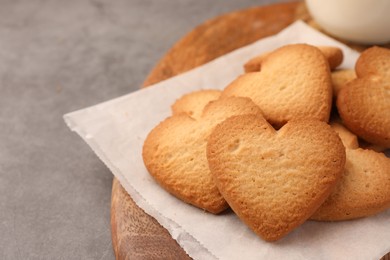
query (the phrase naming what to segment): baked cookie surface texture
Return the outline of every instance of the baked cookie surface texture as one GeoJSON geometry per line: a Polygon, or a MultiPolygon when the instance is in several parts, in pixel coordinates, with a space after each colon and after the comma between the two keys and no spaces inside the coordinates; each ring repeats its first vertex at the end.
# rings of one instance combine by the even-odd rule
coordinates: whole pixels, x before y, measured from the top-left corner
{"type": "Polygon", "coordinates": [[[327,122],[329,119],[332,100],[332,89],[329,65],[327,60],[318,48],[304,44],[293,44],[284,46],[268,54],[261,62],[261,71],[243,74],[224,89],[222,96],[241,96],[251,98],[260,108],[263,112],[266,119],[274,126],[280,127],[288,121],[294,119],[313,119],[327,122]]]}
{"type": "Polygon", "coordinates": [[[292,120],[277,131],[266,121],[260,117],[248,115],[230,117],[215,128],[209,139],[207,147],[207,155],[209,166],[217,186],[233,210],[254,232],[267,241],[274,241],[283,237],[310,217],[325,200],[335,186],[343,171],[345,162],[345,149],[339,137],[326,123],[315,120],[292,120]]]}
{"type": "Polygon", "coordinates": [[[332,124],[332,128],[337,131],[346,148],[346,160],[345,169],[341,179],[337,184],[335,189],[328,198],[313,215],[310,219],[325,221],[336,221],[354,219],[373,215],[390,208],[390,158],[388,158],[382,153],[367,149],[359,148],[356,136],[355,136],[340,124],[332,124]]]}
{"type": "Polygon", "coordinates": [[[358,78],[346,84],[340,91],[337,100],[337,109],[345,125],[354,133],[366,141],[386,148],[390,148],[390,50],[378,47],[373,47],[364,51],[359,58],[355,67],[357,77],[358,78]]]}
{"type": "Polygon", "coordinates": [[[338,94],[343,87],[349,82],[355,79],[356,79],[356,74],[354,70],[352,69],[341,69],[343,70],[339,70],[332,72],[331,77],[332,78],[333,92],[334,97],[337,97],[338,94]]]}
{"type": "MultiPolygon", "coordinates": [[[[323,54],[328,61],[330,69],[332,70],[336,68],[342,63],[343,59],[343,54],[341,49],[336,47],[330,46],[316,46],[323,54]]],[[[265,52],[251,59],[247,62],[244,64],[244,68],[245,72],[256,72],[261,70],[261,64],[262,62],[272,51],[268,52],[265,52]]]]}
{"type": "Polygon", "coordinates": [[[262,117],[260,109],[248,98],[239,98],[233,97],[211,102],[204,108],[203,113],[197,120],[184,113],[180,113],[172,116],[163,121],[150,132],[144,143],[142,156],[146,167],[149,172],[159,184],[169,192],[178,198],[188,203],[212,213],[218,213],[226,209],[228,205],[218,190],[212,179],[208,166],[206,154],[206,146],[209,135],[216,125],[230,116],[244,114],[254,114],[258,117],[262,117]]]}
{"type": "Polygon", "coordinates": [[[195,119],[199,119],[201,117],[204,107],[211,101],[217,100],[221,94],[221,90],[205,89],[203,90],[195,91],[184,95],[180,98],[171,106],[172,114],[176,115],[184,113],[190,116],[195,119]]]}

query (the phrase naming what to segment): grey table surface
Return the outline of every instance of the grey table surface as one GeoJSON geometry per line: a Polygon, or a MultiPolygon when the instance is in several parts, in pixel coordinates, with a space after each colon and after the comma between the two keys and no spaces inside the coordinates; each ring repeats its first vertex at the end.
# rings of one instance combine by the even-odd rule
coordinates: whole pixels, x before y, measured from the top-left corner
{"type": "Polygon", "coordinates": [[[110,229],[110,206],[112,174],[81,139],[67,128],[62,118],[63,114],[114,98],[138,89],[153,66],[172,45],[195,26],[210,18],[234,10],[276,2],[271,0],[131,0],[125,1],[93,0],[87,1],[33,0],[27,1],[0,0],[0,217],[0,259],[114,259],[110,229]]]}

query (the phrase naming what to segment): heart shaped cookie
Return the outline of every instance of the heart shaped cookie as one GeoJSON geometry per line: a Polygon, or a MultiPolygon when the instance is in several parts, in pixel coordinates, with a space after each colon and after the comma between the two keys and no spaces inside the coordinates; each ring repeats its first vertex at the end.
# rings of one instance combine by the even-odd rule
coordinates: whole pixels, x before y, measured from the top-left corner
{"type": "Polygon", "coordinates": [[[325,221],[335,221],[353,219],[373,215],[390,208],[390,159],[383,154],[370,150],[359,148],[357,137],[350,132],[344,127],[337,123],[332,123],[332,128],[336,130],[341,138],[346,149],[346,160],[345,169],[342,177],[331,194],[327,199],[313,215],[310,219],[325,221]]]}
{"type": "MultiPolygon", "coordinates": [[[[340,48],[335,47],[331,46],[316,46],[323,54],[328,61],[330,69],[332,70],[336,68],[342,63],[343,59],[343,54],[340,48]]],[[[256,72],[261,70],[261,65],[263,61],[272,51],[270,52],[266,52],[249,60],[249,61],[244,64],[244,68],[245,72],[256,72]]]]}
{"type": "Polygon", "coordinates": [[[206,154],[206,146],[209,135],[216,125],[230,116],[244,114],[254,114],[258,117],[262,117],[260,109],[248,98],[239,98],[233,97],[211,102],[204,108],[203,113],[197,120],[185,114],[173,115],[162,122],[151,131],[144,142],[143,151],[143,157],[144,163],[149,172],[159,184],[172,194],[184,201],[195,206],[213,213],[219,213],[228,207],[227,203],[219,192],[212,179],[208,166],[206,154]]]}
{"type": "Polygon", "coordinates": [[[312,120],[291,120],[277,132],[263,118],[249,115],[231,117],[216,127],[210,136],[207,147],[207,159],[216,184],[222,194],[236,214],[257,234],[266,240],[271,241],[277,240],[284,236],[308,219],[329,195],[342,173],[345,161],[345,149],[337,134],[324,122],[312,120]]]}
{"type": "Polygon", "coordinates": [[[239,96],[251,98],[260,108],[263,112],[266,119],[273,125],[277,127],[281,126],[291,119],[314,119],[328,122],[330,113],[332,100],[332,89],[329,65],[325,57],[318,48],[308,45],[302,44],[286,45],[278,49],[267,55],[261,63],[261,71],[243,74],[224,89],[222,96],[239,96]]]}
{"type": "Polygon", "coordinates": [[[357,79],[349,82],[340,90],[337,100],[337,109],[345,125],[354,133],[366,141],[386,148],[390,148],[390,50],[378,47],[373,47],[364,51],[359,58],[355,67],[357,79]]]}

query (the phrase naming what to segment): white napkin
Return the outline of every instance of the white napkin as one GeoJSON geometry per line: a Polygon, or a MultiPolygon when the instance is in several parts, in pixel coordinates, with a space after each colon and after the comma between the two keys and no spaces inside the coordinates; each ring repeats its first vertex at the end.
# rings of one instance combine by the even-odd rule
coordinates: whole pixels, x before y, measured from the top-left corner
{"type": "Polygon", "coordinates": [[[299,20],[275,36],[269,37],[237,50],[195,69],[145,89],[84,109],[65,115],[64,119],[70,128],[78,133],[90,146],[101,160],[105,163],[138,205],[162,224],[192,258],[199,259],[378,259],[390,250],[390,210],[375,216],[358,220],[330,223],[308,221],[280,241],[271,243],[263,241],[249,229],[230,211],[217,216],[205,212],[182,202],[169,194],[157,185],[144,166],[141,154],[143,142],[150,130],[171,113],[170,106],[180,96],[193,90],[214,88],[221,89],[243,72],[242,65],[249,59],[265,51],[272,50],[280,46],[292,43],[303,43],[338,46],[343,50],[345,57],[342,67],[352,69],[359,54],[344,45],[312,29],[299,20]]]}

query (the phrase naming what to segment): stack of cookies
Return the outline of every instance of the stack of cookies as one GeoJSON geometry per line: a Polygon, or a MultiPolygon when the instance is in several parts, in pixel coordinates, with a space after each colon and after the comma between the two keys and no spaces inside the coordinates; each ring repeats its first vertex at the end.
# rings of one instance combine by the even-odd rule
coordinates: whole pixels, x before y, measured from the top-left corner
{"type": "Polygon", "coordinates": [[[390,50],[374,47],[363,52],[357,62],[354,70],[336,70],[343,60],[343,53],[337,47],[294,44],[285,46],[253,58],[244,65],[245,72],[223,90],[203,90],[187,94],[172,104],[172,115],[155,127],[146,138],[143,148],[143,157],[146,168],[158,183],[170,193],[183,201],[206,211],[217,214],[230,207],[245,224],[266,241],[278,240],[309,219],[320,221],[341,221],[369,216],[390,208],[390,160],[381,152],[390,147],[390,50]]]}

